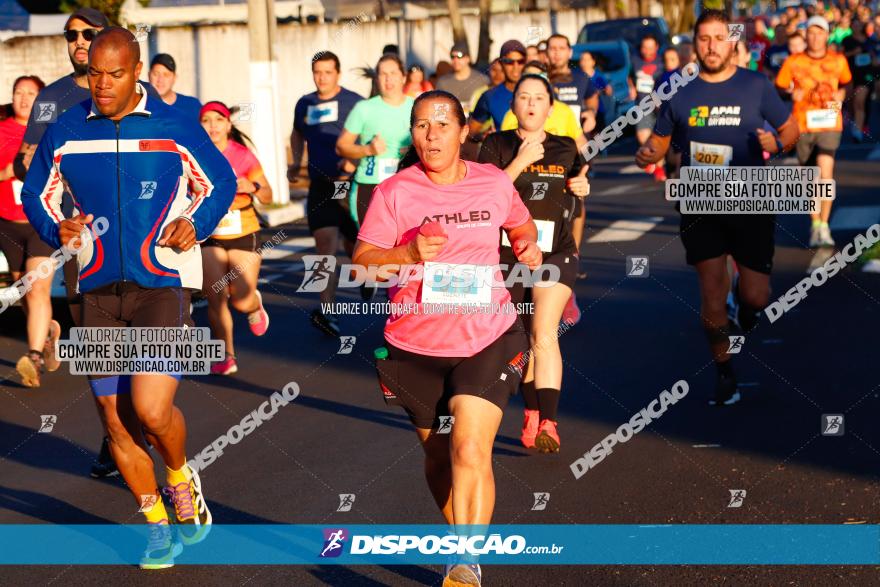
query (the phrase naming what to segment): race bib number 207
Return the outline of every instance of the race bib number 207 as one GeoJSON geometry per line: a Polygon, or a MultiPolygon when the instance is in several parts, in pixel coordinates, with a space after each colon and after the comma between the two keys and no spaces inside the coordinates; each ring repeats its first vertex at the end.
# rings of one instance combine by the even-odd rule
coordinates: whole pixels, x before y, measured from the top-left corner
{"type": "Polygon", "coordinates": [[[732,146],[702,143],[690,141],[690,153],[691,165],[696,166],[729,166],[732,158],[733,152],[732,146]]]}

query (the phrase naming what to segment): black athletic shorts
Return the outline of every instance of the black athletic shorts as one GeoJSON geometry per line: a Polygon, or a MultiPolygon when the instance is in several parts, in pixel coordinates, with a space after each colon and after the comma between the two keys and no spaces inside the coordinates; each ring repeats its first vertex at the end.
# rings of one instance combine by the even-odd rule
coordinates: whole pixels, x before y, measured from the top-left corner
{"type": "Polygon", "coordinates": [[[455,395],[469,395],[481,397],[504,409],[511,395],[516,393],[522,374],[517,366],[521,356],[528,348],[528,339],[521,323],[518,319],[509,329],[486,348],[471,357],[438,357],[419,354],[400,349],[386,342],[389,353],[388,359],[376,361],[386,403],[403,407],[415,427],[425,429],[436,428],[439,417],[449,415],[448,401],[455,395]]]}
{"type": "Polygon", "coordinates": [[[686,252],[686,262],[691,265],[729,253],[738,264],[761,273],[770,274],[775,250],[775,215],[702,215],[682,214],[680,229],[681,239],[686,252]]]}
{"type": "Polygon", "coordinates": [[[54,251],[49,245],[42,241],[39,235],[29,222],[15,222],[0,218],[0,250],[5,256],[11,272],[24,272],[26,259],[36,257],[49,257],[54,251]]]}
{"type": "Polygon", "coordinates": [[[357,224],[352,217],[348,208],[348,199],[352,181],[331,181],[325,178],[317,177],[310,177],[310,184],[307,201],[307,217],[309,229],[312,234],[320,228],[331,227],[337,227],[347,241],[353,242],[357,239],[358,229],[357,224]]]}
{"type": "Polygon", "coordinates": [[[258,231],[250,234],[235,238],[229,239],[224,239],[209,237],[205,242],[201,243],[201,247],[219,247],[228,250],[240,250],[252,252],[256,252],[262,245],[262,240],[258,231]]]}
{"type": "MultiPolygon", "coordinates": [[[[527,287],[523,284],[528,282],[521,278],[526,275],[527,267],[523,266],[517,268],[515,275],[511,277],[516,261],[510,248],[503,247],[499,263],[507,265],[507,269],[501,272],[506,284],[510,276],[511,282],[507,288],[511,296],[511,303],[515,304],[532,302],[531,287],[527,287]]],[[[559,251],[544,253],[542,264],[556,266],[559,270],[560,276],[558,282],[563,284],[573,289],[577,277],[579,266],[579,257],[571,250],[567,252],[559,251]]],[[[548,281],[549,273],[545,270],[535,274],[541,282],[548,281]]]]}
{"type": "Polygon", "coordinates": [[[132,282],[116,282],[82,294],[82,314],[80,325],[84,327],[171,327],[194,326],[190,313],[190,303],[192,290],[180,288],[146,288],[132,282]]]}
{"type": "Polygon", "coordinates": [[[569,219],[568,217],[569,222],[573,222],[574,220],[579,218],[583,213],[584,209],[583,198],[572,196],[573,201],[574,199],[573,210],[569,219]]]}

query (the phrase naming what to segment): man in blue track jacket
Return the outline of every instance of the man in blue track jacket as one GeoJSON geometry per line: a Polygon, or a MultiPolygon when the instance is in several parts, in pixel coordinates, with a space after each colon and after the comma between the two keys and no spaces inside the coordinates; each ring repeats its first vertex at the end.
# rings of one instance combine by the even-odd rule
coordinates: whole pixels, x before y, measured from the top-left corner
{"type": "MultiPolygon", "coordinates": [[[[201,288],[202,272],[199,242],[208,238],[233,201],[237,181],[231,167],[200,126],[157,99],[148,96],[138,81],[141,70],[139,47],[131,31],[109,26],[95,37],[90,48],[88,74],[91,98],[69,109],[52,124],[39,143],[21,194],[26,214],[44,241],[57,248],[66,245],[98,218],[106,218],[105,230],[77,254],[80,290],[83,295],[81,326],[102,328],[193,326],[190,314],[190,292],[201,288]],[[74,201],[77,215],[66,220],[59,209],[65,183],[74,201]]],[[[185,464],[185,418],[173,402],[181,375],[172,373],[142,373],[129,376],[89,375],[89,381],[110,436],[110,450],[125,480],[151,525],[151,538],[141,564],[142,568],[166,568],[183,547],[170,530],[169,521],[178,523],[180,541],[187,545],[202,541],[210,529],[211,515],[204,500],[198,475],[185,464]],[[163,504],[142,430],[164,459],[168,486],[164,490],[174,505],[176,520],[170,520],[163,504]]]]}

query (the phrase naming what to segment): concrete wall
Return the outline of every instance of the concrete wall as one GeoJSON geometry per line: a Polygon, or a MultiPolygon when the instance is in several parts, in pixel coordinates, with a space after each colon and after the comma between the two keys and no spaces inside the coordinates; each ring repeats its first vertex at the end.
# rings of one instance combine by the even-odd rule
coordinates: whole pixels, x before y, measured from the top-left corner
{"type": "MultiPolygon", "coordinates": [[[[355,91],[368,96],[370,85],[355,70],[359,67],[374,65],[384,45],[394,43],[399,45],[407,62],[418,62],[432,71],[439,60],[447,59],[452,41],[451,27],[448,17],[421,21],[380,21],[374,22],[302,25],[295,23],[280,25],[277,32],[277,52],[280,76],[279,94],[283,128],[291,129],[293,108],[299,96],[314,90],[310,67],[310,57],[320,50],[331,50],[339,56],[342,64],[342,84],[355,91]]],[[[250,101],[248,38],[246,26],[222,24],[193,27],[153,28],[159,51],[172,54],[178,63],[178,81],[175,89],[183,93],[197,95],[202,101],[218,99],[231,105],[250,101]]],[[[27,37],[12,39],[0,44],[0,104],[10,101],[12,81],[20,74],[35,74],[50,82],[71,71],[63,38],[59,35],[51,37],[27,37]]],[[[525,41],[529,33],[545,38],[555,31],[568,35],[573,40],[584,23],[604,18],[600,10],[566,10],[557,14],[555,30],[551,25],[549,13],[499,14],[492,16],[490,31],[493,40],[491,54],[494,58],[504,40],[514,38],[525,41]],[[529,27],[542,27],[539,32],[529,27]]],[[[472,53],[476,54],[479,22],[477,16],[465,16],[465,25],[472,53]]],[[[247,122],[240,125],[246,133],[251,129],[247,122]]],[[[147,43],[143,41],[142,50],[146,51],[147,43]]]]}

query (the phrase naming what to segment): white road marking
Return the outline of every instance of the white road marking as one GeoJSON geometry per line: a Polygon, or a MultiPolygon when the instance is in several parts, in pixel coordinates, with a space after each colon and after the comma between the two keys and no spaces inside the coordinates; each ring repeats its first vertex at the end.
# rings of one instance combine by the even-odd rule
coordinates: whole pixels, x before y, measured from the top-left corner
{"type": "Polygon", "coordinates": [[[634,184],[626,184],[612,187],[592,195],[592,197],[601,197],[621,194],[626,193],[634,189],[637,186],[634,184]]]}
{"type": "Polygon", "coordinates": [[[263,284],[268,283],[282,277],[282,274],[270,274],[260,277],[258,280],[258,284],[263,284]]]}
{"type": "Polygon", "coordinates": [[[648,217],[643,219],[631,220],[619,220],[615,221],[589,238],[587,242],[592,243],[633,241],[638,239],[651,230],[664,219],[661,217],[648,217]]]}
{"type": "Polygon", "coordinates": [[[649,175],[646,171],[635,164],[630,164],[620,169],[618,173],[626,175],[641,174],[645,175],[646,177],[649,175]]]}
{"type": "Polygon", "coordinates": [[[880,206],[845,206],[835,209],[831,219],[830,226],[831,230],[861,229],[866,228],[880,221],[880,206]]]}
{"type": "Polygon", "coordinates": [[[272,248],[264,249],[262,257],[265,259],[279,259],[314,248],[314,237],[297,237],[286,240],[272,248]]]}

